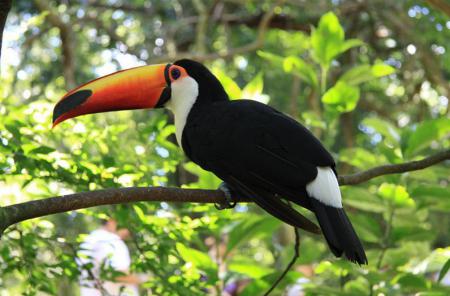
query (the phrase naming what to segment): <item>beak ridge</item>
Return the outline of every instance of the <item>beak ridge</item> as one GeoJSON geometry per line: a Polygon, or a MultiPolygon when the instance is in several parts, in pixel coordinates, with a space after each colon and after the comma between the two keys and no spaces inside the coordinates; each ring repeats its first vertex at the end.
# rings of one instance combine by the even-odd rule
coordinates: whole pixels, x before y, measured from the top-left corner
{"type": "Polygon", "coordinates": [[[167,65],[161,64],[155,65],[143,66],[120,71],[98,78],[80,86],[66,94],[56,105],[53,112],[53,127],[66,120],[80,115],[104,112],[110,111],[151,108],[159,107],[163,100],[166,102],[170,97],[170,85],[167,84],[167,65]]]}

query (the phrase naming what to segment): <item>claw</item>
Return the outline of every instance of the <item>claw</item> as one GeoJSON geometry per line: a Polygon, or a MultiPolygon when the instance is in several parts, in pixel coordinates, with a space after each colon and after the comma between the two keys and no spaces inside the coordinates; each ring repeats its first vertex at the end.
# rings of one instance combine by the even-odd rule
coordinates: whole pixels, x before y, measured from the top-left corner
{"type": "Polygon", "coordinates": [[[221,210],[234,208],[236,206],[236,202],[232,200],[232,194],[231,190],[228,185],[224,182],[222,182],[219,187],[218,190],[220,190],[224,193],[226,202],[222,203],[216,203],[215,205],[216,209],[221,210]]]}

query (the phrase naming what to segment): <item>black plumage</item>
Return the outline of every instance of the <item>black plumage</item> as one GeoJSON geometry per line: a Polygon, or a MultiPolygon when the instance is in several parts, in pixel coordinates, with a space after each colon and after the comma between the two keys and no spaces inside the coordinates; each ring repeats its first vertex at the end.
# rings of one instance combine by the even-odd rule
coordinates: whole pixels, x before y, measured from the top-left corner
{"type": "Polygon", "coordinates": [[[230,101],[221,84],[208,69],[199,63],[188,60],[182,60],[174,63],[184,68],[191,77],[198,83],[199,91],[198,97],[190,111],[182,135],[182,148],[190,159],[205,169],[214,173],[231,187],[237,194],[249,197],[270,214],[291,225],[316,233],[320,232],[315,224],[302,216],[285,201],[291,201],[315,213],[321,229],[332,251],[337,257],[344,253],[349,260],[363,264],[367,262],[363,248],[343,208],[338,208],[327,205],[308,195],[306,185],[315,179],[318,173],[317,167],[331,167],[336,174],[333,158],[312,133],[296,121],[268,106],[255,101],[247,100],[230,101]]]}

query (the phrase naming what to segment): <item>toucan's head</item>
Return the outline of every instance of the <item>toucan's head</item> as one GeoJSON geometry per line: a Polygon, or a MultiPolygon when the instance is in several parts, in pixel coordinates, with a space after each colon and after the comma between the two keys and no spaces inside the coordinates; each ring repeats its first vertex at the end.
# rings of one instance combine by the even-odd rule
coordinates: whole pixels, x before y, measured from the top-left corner
{"type": "Polygon", "coordinates": [[[91,81],[76,88],[67,93],[56,105],[53,112],[53,127],[65,120],[82,115],[110,111],[167,107],[171,109],[188,101],[192,104],[196,102],[205,103],[229,99],[222,86],[215,76],[203,64],[190,60],[184,59],[171,64],[164,64],[144,66],[119,71],[91,81]]]}

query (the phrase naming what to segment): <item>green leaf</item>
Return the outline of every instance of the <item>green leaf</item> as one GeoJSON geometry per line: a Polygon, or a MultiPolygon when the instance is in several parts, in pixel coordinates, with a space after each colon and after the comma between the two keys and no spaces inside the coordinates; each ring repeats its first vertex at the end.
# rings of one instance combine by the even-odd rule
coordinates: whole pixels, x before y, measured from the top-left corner
{"type": "Polygon", "coordinates": [[[370,286],[369,281],[365,278],[361,276],[360,276],[355,279],[351,280],[346,283],[345,282],[344,291],[345,291],[351,295],[365,295],[370,288],[370,286]]]}
{"type": "Polygon", "coordinates": [[[372,73],[371,66],[367,64],[363,65],[360,65],[352,68],[344,73],[339,79],[339,81],[342,81],[355,86],[364,82],[370,81],[374,78],[372,73]]]}
{"type": "Polygon", "coordinates": [[[439,273],[439,275],[438,282],[442,281],[442,280],[445,276],[449,270],[450,268],[450,260],[449,258],[443,266],[439,273]]]}
{"type": "Polygon", "coordinates": [[[377,61],[372,67],[371,69],[372,73],[373,76],[377,78],[393,74],[394,72],[395,74],[395,68],[386,64],[380,61],[377,61]]]}
{"type": "Polygon", "coordinates": [[[212,260],[209,255],[192,248],[187,247],[185,246],[181,243],[177,243],[176,248],[178,252],[183,259],[184,261],[189,262],[196,266],[198,268],[207,271],[211,272],[215,272],[217,270],[217,266],[212,260]]]}
{"type": "Polygon", "coordinates": [[[445,198],[449,196],[449,193],[448,188],[444,187],[435,186],[427,185],[429,186],[423,185],[422,185],[415,188],[411,190],[411,195],[416,196],[434,197],[439,198],[445,198]]]}
{"type": "Polygon", "coordinates": [[[351,48],[359,46],[364,45],[364,42],[358,39],[347,39],[349,40],[345,40],[341,46],[340,53],[342,53],[346,51],[351,48]]]}
{"type": "Polygon", "coordinates": [[[384,199],[392,202],[396,205],[401,206],[407,206],[411,207],[415,205],[414,201],[410,196],[405,187],[398,185],[387,183],[383,183],[379,188],[378,190],[378,194],[384,199]]]}
{"type": "Polygon", "coordinates": [[[217,67],[215,67],[211,70],[221,83],[227,93],[232,100],[239,99],[243,98],[242,97],[242,92],[240,88],[236,82],[230,77],[221,69],[217,67]]]}
{"type": "Polygon", "coordinates": [[[344,82],[338,81],[335,86],[331,88],[324,94],[322,98],[322,102],[331,108],[341,113],[348,112],[354,110],[358,102],[360,95],[360,91],[358,87],[352,86],[344,82]]]}
{"type": "Polygon", "coordinates": [[[438,118],[440,119],[431,120],[423,122],[417,126],[415,130],[410,136],[407,142],[407,147],[405,153],[408,157],[410,157],[416,154],[425,148],[429,147],[432,141],[438,141],[444,138],[449,136],[450,132],[450,118],[438,118]]]}
{"type": "Polygon", "coordinates": [[[403,289],[419,289],[428,288],[428,284],[426,280],[423,277],[409,273],[404,273],[406,274],[400,274],[395,277],[392,281],[393,284],[397,284],[401,285],[403,289]]]}
{"type": "Polygon", "coordinates": [[[414,226],[397,226],[392,229],[392,231],[390,237],[393,242],[408,241],[423,241],[430,240],[434,237],[434,233],[430,232],[430,229],[422,227],[414,226]]]}
{"type": "MultiPolygon", "coordinates": [[[[267,290],[276,280],[280,276],[281,272],[278,271],[267,275],[260,279],[254,280],[247,286],[245,288],[239,295],[242,296],[256,296],[263,295],[267,290]]],[[[291,271],[286,274],[286,275],[276,288],[272,294],[275,295],[281,295],[281,291],[284,290],[287,285],[292,283],[300,277],[303,276],[299,272],[291,271]]]]}
{"type": "Polygon", "coordinates": [[[367,215],[351,215],[351,219],[356,231],[362,240],[369,242],[378,243],[382,234],[381,228],[377,220],[371,217],[367,215]]]}
{"type": "Polygon", "coordinates": [[[260,278],[274,272],[274,270],[270,268],[262,266],[258,264],[258,265],[250,263],[242,263],[236,262],[238,263],[230,263],[228,266],[229,270],[246,275],[250,277],[255,279],[260,278]]]}
{"type": "Polygon", "coordinates": [[[318,27],[312,31],[311,36],[311,42],[313,51],[313,55],[314,59],[324,67],[329,67],[333,59],[342,52],[342,48],[344,41],[344,31],[338,20],[337,16],[332,12],[328,12],[320,18],[318,27]]]}
{"type": "Polygon", "coordinates": [[[295,56],[287,56],[283,61],[283,68],[285,72],[292,73],[298,76],[306,82],[312,86],[316,87],[318,84],[318,80],[317,75],[313,67],[300,58],[295,56]]]}
{"type": "Polygon", "coordinates": [[[362,123],[366,126],[373,128],[373,129],[384,137],[388,142],[390,144],[396,147],[399,147],[400,143],[400,135],[397,127],[396,127],[392,124],[382,119],[375,117],[372,117],[364,119],[362,123]]]}
{"type": "Polygon", "coordinates": [[[420,292],[416,294],[413,295],[417,296],[448,296],[448,290],[447,292],[431,291],[429,292],[420,292]]]}
{"type": "Polygon", "coordinates": [[[343,162],[347,163],[360,169],[366,169],[374,166],[380,164],[380,156],[373,153],[363,148],[357,147],[351,148],[341,150],[339,156],[339,160],[343,162]]]}
{"type": "Polygon", "coordinates": [[[235,224],[229,234],[229,239],[226,253],[225,257],[232,250],[242,243],[249,240],[251,238],[256,237],[262,235],[270,235],[280,226],[280,221],[271,217],[263,216],[250,216],[235,224]]]}
{"type": "Polygon", "coordinates": [[[377,78],[389,75],[395,72],[394,68],[381,62],[379,62],[371,66],[367,64],[354,67],[346,72],[340,77],[339,81],[343,81],[349,84],[355,86],[367,82],[371,81],[377,78]]]}
{"type": "Polygon", "coordinates": [[[264,59],[265,59],[272,63],[276,66],[280,66],[283,65],[284,59],[284,57],[271,53],[260,50],[257,53],[258,55],[264,59]]]}
{"type": "Polygon", "coordinates": [[[263,58],[271,62],[274,66],[278,67],[282,67],[283,70],[287,73],[291,73],[296,75],[309,84],[313,86],[318,86],[318,80],[317,75],[313,67],[309,64],[299,57],[293,55],[285,57],[280,56],[267,52],[262,51],[258,51],[258,55],[263,58]]]}
{"type": "Polygon", "coordinates": [[[38,147],[29,151],[29,154],[48,154],[55,151],[55,149],[47,146],[42,146],[38,147]]]}
{"type": "Polygon", "coordinates": [[[355,187],[347,187],[342,187],[343,202],[347,205],[359,209],[366,211],[378,213],[382,213],[386,211],[386,207],[382,201],[375,195],[371,193],[366,189],[355,187]]]}
{"type": "Polygon", "coordinates": [[[263,80],[263,76],[262,72],[259,72],[243,89],[242,91],[243,97],[247,98],[251,98],[256,97],[262,94],[263,90],[264,83],[263,80]]]}

